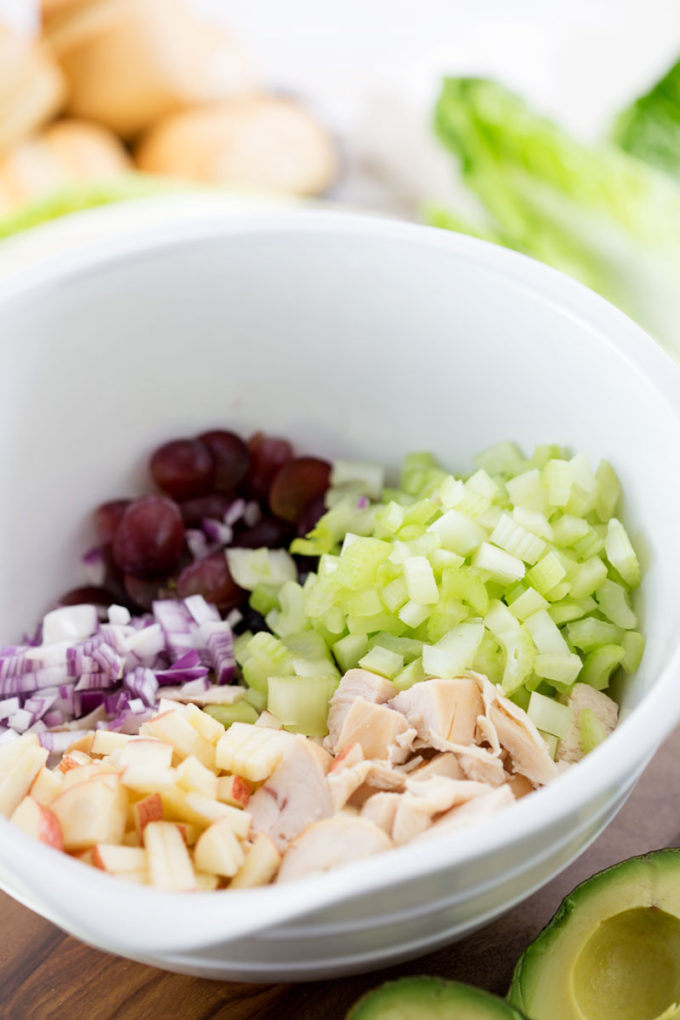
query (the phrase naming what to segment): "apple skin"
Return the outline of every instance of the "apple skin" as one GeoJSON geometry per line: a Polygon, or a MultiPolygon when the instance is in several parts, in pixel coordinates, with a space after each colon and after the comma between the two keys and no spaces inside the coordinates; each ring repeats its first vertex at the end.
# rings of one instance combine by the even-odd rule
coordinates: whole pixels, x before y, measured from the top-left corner
{"type": "Polygon", "coordinates": [[[56,816],[49,808],[26,796],[14,811],[10,820],[25,832],[44,843],[58,850],[63,850],[63,836],[60,824],[56,816]]]}
{"type": "Polygon", "coordinates": [[[141,836],[145,827],[149,822],[163,821],[163,806],[160,793],[156,792],[148,795],[134,804],[132,809],[136,828],[141,836]]]}

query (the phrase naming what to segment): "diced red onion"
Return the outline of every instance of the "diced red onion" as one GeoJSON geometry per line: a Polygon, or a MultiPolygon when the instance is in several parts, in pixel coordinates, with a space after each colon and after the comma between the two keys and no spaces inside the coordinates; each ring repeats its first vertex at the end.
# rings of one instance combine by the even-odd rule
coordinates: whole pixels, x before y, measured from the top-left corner
{"type": "Polygon", "coordinates": [[[249,501],[245,506],[243,513],[243,519],[245,524],[250,528],[255,526],[260,521],[262,514],[260,506],[257,501],[249,501]]]}
{"type": "Polygon", "coordinates": [[[238,498],[228,508],[224,515],[224,523],[232,527],[243,517],[246,506],[245,502],[242,498],[238,498]]]}
{"type": "MultiPolygon", "coordinates": [[[[139,667],[125,674],[124,682],[128,691],[137,698],[141,699],[146,706],[154,706],[156,702],[156,696],[159,686],[159,682],[154,672],[148,668],[139,667]]],[[[129,706],[133,703],[129,701],[129,706]]]]}

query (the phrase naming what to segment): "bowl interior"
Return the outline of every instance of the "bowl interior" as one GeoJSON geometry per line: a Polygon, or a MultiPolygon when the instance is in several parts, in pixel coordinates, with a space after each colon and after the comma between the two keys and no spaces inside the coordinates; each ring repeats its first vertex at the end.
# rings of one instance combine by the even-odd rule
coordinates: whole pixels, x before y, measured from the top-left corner
{"type": "Polygon", "coordinates": [[[675,370],[625,318],[557,274],[473,242],[390,225],[296,213],[187,236],[129,251],[125,258],[81,259],[76,272],[45,272],[35,286],[6,297],[0,305],[4,371],[0,375],[0,527],[6,544],[0,562],[0,639],[13,642],[31,627],[53,597],[79,582],[77,561],[91,534],[90,511],[101,500],[140,492],[150,451],[162,441],[214,425],[284,435],[308,452],[382,460],[396,468],[405,451],[428,448],[455,472],[471,470],[473,453],[508,437],[530,449],[537,443],[558,442],[615,464],[625,490],[625,516],[645,552],[644,624],[649,640],[641,671],[624,692],[625,707],[633,707],[654,681],[680,634],[680,600],[672,596],[677,575],[676,507],[680,498],[680,427],[677,410],[657,382],[675,370]],[[633,359],[613,341],[632,332],[643,355],[633,359]]]}

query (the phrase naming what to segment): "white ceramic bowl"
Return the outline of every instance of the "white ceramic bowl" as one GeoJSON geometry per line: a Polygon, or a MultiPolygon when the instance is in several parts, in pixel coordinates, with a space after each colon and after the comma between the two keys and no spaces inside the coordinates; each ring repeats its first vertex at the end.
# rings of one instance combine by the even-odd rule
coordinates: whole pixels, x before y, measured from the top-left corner
{"type": "Polygon", "coordinates": [[[474,452],[507,437],[527,446],[554,440],[615,464],[624,485],[626,518],[645,548],[644,625],[649,640],[641,671],[624,689],[622,724],[603,746],[548,787],[473,828],[374,858],[295,884],[237,893],[167,894],[115,881],[0,824],[0,883],[10,894],[92,945],[167,968],[208,976],[249,980],[294,980],[350,973],[418,955],[479,926],[540,886],[585,848],[619,808],[650,756],[680,717],[680,622],[677,510],[680,500],[680,388],[678,368],[635,325],[595,295],[552,270],[496,247],[448,233],[359,217],[301,212],[231,216],[216,208],[211,217],[134,231],[29,268],[0,283],[0,476],[3,482],[0,500],[0,619],[3,639],[14,639],[31,626],[51,597],[75,582],[77,556],[88,536],[88,510],[101,500],[136,491],[149,450],[166,438],[221,423],[287,435],[309,452],[380,459],[395,465],[407,449],[431,449],[454,469],[467,470],[474,452]]]}

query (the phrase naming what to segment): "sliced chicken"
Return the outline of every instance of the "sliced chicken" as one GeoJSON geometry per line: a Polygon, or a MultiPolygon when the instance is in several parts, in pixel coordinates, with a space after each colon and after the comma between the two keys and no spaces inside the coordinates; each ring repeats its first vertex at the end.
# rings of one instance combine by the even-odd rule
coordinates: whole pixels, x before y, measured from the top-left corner
{"type": "Polygon", "coordinates": [[[455,780],[440,776],[428,779],[412,779],[407,781],[407,790],[398,800],[393,824],[392,837],[395,844],[399,845],[410,841],[431,825],[433,817],[447,811],[476,797],[483,796],[490,791],[487,784],[461,780],[455,780]]]}
{"type": "Polygon", "coordinates": [[[343,815],[338,815],[311,825],[292,842],[285,854],[276,881],[283,882],[330,870],[356,860],[362,859],[391,848],[393,843],[382,829],[366,818],[343,815]]]}
{"type": "Polygon", "coordinates": [[[484,748],[473,746],[459,749],[458,760],[465,777],[470,780],[485,783],[493,787],[498,787],[505,783],[508,777],[500,758],[484,748]]]}
{"type": "Polygon", "coordinates": [[[357,697],[345,715],[336,743],[336,751],[340,753],[355,743],[360,744],[365,758],[388,760],[394,764],[404,761],[409,757],[415,734],[402,714],[384,704],[376,704],[368,701],[362,697],[357,697]]]}
{"type": "Polygon", "coordinates": [[[312,823],[330,816],[333,811],[331,796],[322,765],[310,742],[304,736],[297,736],[288,745],[279,764],[264,785],[251,797],[248,807],[254,829],[265,833],[275,844],[279,851],[283,851],[296,836],[312,823]]]}
{"type": "Polygon", "coordinates": [[[326,749],[334,753],[338,752],[337,744],[347,715],[356,699],[360,698],[375,704],[383,704],[395,696],[396,689],[391,682],[378,675],[362,669],[354,669],[348,671],[343,677],[331,700],[327,723],[329,732],[325,742],[326,749]]]}
{"type": "Polygon", "coordinates": [[[327,777],[334,811],[340,811],[354,795],[364,793],[356,799],[363,801],[376,790],[404,790],[406,783],[406,775],[381,761],[363,760],[350,767],[333,770],[327,777]]]}
{"type": "Polygon", "coordinates": [[[311,738],[308,740],[310,750],[316,757],[324,773],[327,774],[331,769],[334,760],[331,754],[319,743],[315,739],[311,738]]]}
{"type": "Polygon", "coordinates": [[[451,743],[470,744],[474,742],[477,717],[483,714],[484,706],[479,686],[473,676],[450,679],[437,679],[421,681],[408,690],[401,692],[390,702],[391,706],[403,714],[411,726],[416,729],[418,737],[428,745],[446,751],[451,743]]]}
{"type": "Polygon", "coordinates": [[[343,752],[333,759],[331,767],[331,771],[337,771],[344,768],[348,768],[355,765],[364,760],[364,755],[360,744],[355,742],[343,751],[343,752]]]}
{"type": "Polygon", "coordinates": [[[465,778],[464,772],[456,755],[451,752],[437,753],[433,758],[416,768],[412,775],[414,779],[426,779],[436,776],[445,776],[451,779],[461,780],[465,778]]]}
{"type": "Polygon", "coordinates": [[[425,839],[455,830],[477,822],[500,811],[514,802],[515,799],[508,783],[498,788],[451,809],[420,835],[418,839],[425,839]]]}
{"type": "Polygon", "coordinates": [[[489,718],[496,730],[501,745],[509,752],[514,771],[526,776],[535,785],[543,785],[556,777],[557,769],[538,730],[525,712],[506,698],[499,696],[496,702],[489,709],[489,718]]]}
{"type": "Polygon", "coordinates": [[[508,784],[516,799],[519,799],[534,791],[534,787],[527,777],[518,773],[514,775],[508,780],[508,784]]]}
{"type": "Polygon", "coordinates": [[[397,806],[401,798],[400,794],[395,792],[379,792],[374,794],[365,801],[361,809],[361,816],[373,822],[389,835],[392,833],[397,806]]]}
{"type": "Polygon", "coordinates": [[[607,734],[611,733],[616,726],[618,717],[618,706],[610,697],[587,684],[575,683],[567,703],[573,709],[569,728],[565,736],[558,744],[556,757],[559,762],[573,763],[579,761],[584,755],[580,737],[580,712],[589,708],[602,724],[607,734]]]}

